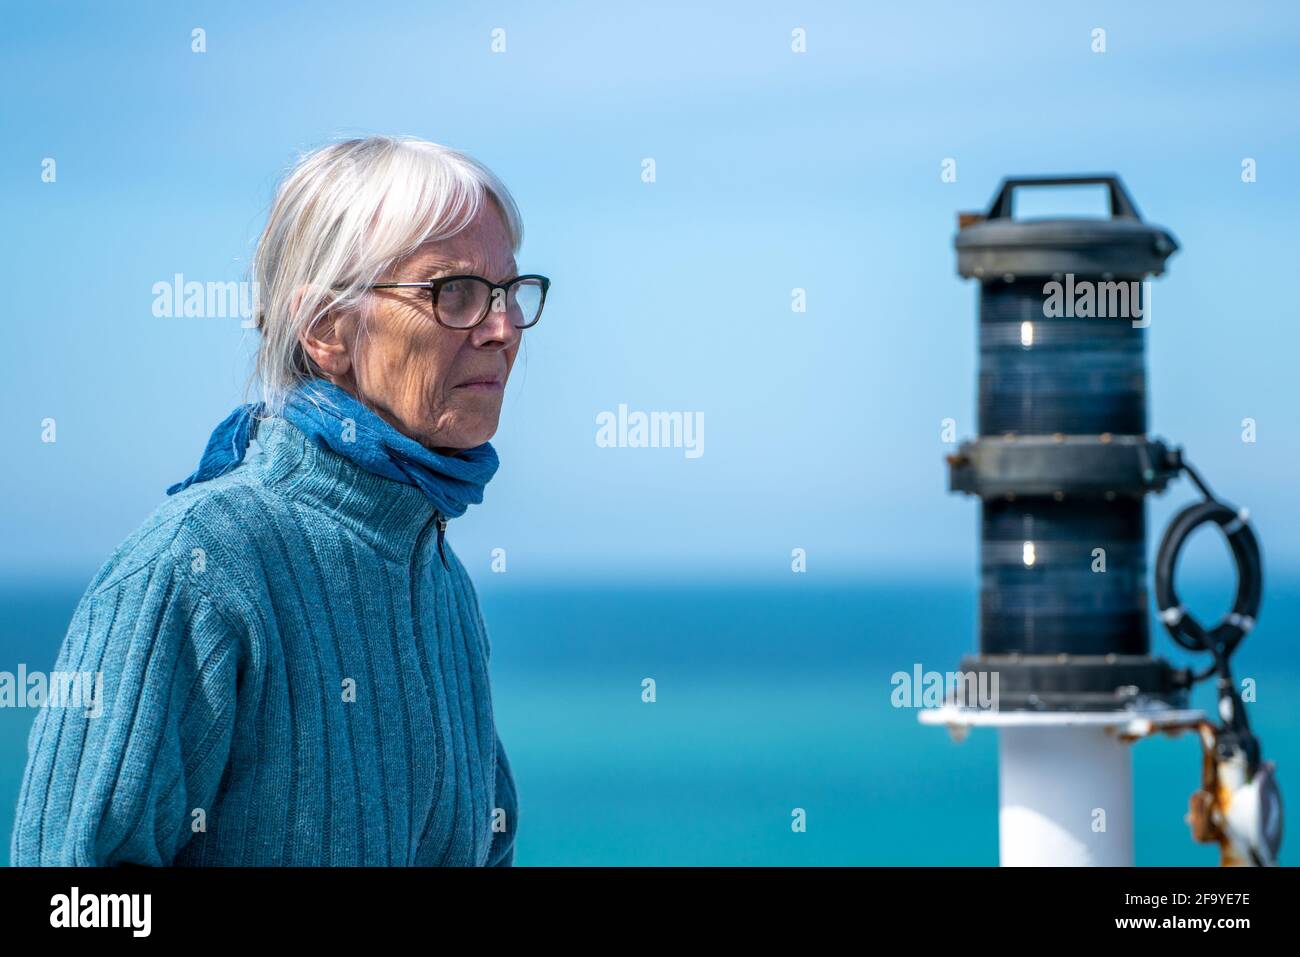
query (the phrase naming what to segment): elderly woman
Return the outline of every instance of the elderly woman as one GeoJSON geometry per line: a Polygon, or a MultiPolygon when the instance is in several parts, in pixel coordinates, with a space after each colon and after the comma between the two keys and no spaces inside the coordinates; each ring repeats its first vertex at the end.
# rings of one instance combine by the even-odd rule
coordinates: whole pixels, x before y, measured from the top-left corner
{"type": "Polygon", "coordinates": [[[102,712],[43,707],[32,730],[12,849],[14,863],[53,865],[511,865],[517,824],[514,781],[494,724],[488,674],[489,642],[471,579],[444,537],[447,522],[479,502],[499,463],[490,443],[523,330],[539,321],[549,280],[517,272],[521,225],[515,202],[495,175],[460,152],[414,139],[370,138],[333,144],[305,157],[279,188],[254,260],[261,301],[258,373],[265,401],[237,409],[213,432],[198,468],[101,568],[76,610],[55,670],[102,673],[102,712]]]}

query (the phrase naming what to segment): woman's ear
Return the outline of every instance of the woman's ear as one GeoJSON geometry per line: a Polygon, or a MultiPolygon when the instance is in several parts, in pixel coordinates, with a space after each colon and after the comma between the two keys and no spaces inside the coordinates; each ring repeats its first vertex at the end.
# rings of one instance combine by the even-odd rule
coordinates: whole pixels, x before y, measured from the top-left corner
{"type": "MultiPolygon", "coordinates": [[[[332,310],[319,318],[300,334],[299,341],[305,353],[322,372],[331,377],[346,377],[352,370],[351,354],[352,328],[353,323],[336,311],[332,310]]],[[[291,307],[296,313],[304,291],[298,290],[291,307]]]]}

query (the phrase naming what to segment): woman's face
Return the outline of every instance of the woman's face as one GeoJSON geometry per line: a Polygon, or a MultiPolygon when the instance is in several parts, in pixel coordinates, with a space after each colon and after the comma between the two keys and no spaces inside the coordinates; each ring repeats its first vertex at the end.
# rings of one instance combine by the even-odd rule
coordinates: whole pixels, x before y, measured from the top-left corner
{"type": "MultiPolygon", "coordinates": [[[[510,321],[510,311],[489,309],[483,321],[469,330],[450,329],[435,321],[428,289],[373,289],[370,313],[364,321],[350,315],[322,325],[303,342],[308,352],[331,380],[348,391],[401,432],[443,455],[488,441],[496,433],[505,386],[523,334],[510,321]]],[[[469,225],[451,239],[430,243],[394,267],[380,282],[422,282],[441,275],[470,274],[501,282],[514,277],[517,269],[508,232],[496,204],[488,201],[469,225]]]]}

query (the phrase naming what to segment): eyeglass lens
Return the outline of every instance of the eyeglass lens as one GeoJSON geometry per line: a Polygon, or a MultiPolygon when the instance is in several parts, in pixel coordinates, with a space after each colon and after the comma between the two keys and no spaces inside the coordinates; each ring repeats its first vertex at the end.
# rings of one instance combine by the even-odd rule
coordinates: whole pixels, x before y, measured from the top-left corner
{"type": "Polygon", "coordinates": [[[440,320],[449,326],[464,328],[474,325],[490,311],[497,312],[508,311],[510,320],[516,328],[525,328],[537,321],[542,306],[544,289],[540,280],[528,278],[520,279],[509,286],[508,291],[493,287],[486,282],[473,278],[457,278],[439,285],[434,294],[434,305],[440,320]]]}

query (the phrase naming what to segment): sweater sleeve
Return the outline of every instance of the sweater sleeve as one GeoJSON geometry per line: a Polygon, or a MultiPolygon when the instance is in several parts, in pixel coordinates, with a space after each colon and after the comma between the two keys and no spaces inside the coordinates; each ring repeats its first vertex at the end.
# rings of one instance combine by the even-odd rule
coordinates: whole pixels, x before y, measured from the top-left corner
{"type": "Polygon", "coordinates": [[[488,860],[488,866],[512,866],[513,862],[518,813],[517,796],[509,762],[498,734],[496,740],[497,769],[496,774],[495,798],[497,807],[502,808],[505,814],[505,829],[494,832],[488,860]]]}
{"type": "Polygon", "coordinates": [[[229,755],[234,726],[239,648],[237,633],[200,590],[188,556],[165,552],[130,572],[92,586],[80,601],[49,678],[83,690],[56,701],[52,693],[37,713],[30,737],[11,848],[14,865],[169,865],[189,839],[205,826],[229,755]]]}

